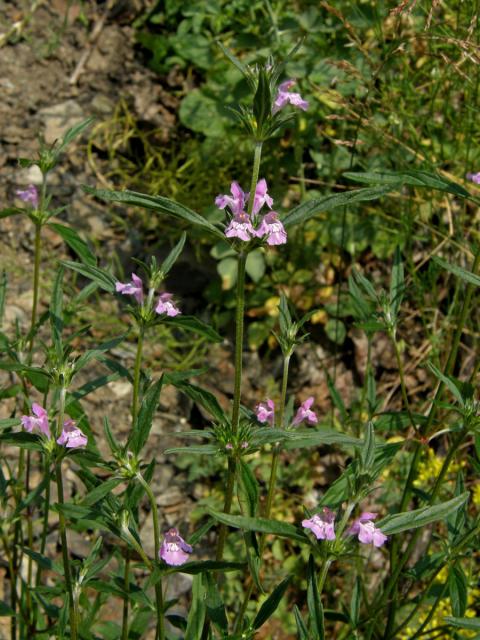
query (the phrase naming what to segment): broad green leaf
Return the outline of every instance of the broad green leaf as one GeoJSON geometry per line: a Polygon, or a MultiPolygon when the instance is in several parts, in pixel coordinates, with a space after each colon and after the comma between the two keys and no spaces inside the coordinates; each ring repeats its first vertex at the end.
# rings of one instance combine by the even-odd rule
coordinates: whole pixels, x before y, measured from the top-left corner
{"type": "Polygon", "coordinates": [[[193,332],[204,337],[211,342],[222,342],[223,338],[209,325],[194,316],[189,316],[177,315],[179,316],[171,317],[165,316],[159,317],[159,321],[163,324],[193,332]]]}
{"type": "Polygon", "coordinates": [[[263,253],[259,248],[249,253],[247,257],[245,268],[246,272],[255,283],[260,282],[263,277],[265,273],[266,267],[265,258],[263,253]]]}
{"type": "Polygon", "coordinates": [[[450,514],[460,508],[465,506],[469,497],[469,492],[465,492],[459,496],[438,505],[424,507],[416,510],[389,516],[378,522],[377,526],[381,528],[384,533],[388,535],[392,535],[430,524],[439,520],[443,520],[450,514]]]}
{"type": "Polygon", "coordinates": [[[307,601],[310,619],[310,625],[313,630],[313,640],[325,640],[324,617],[323,607],[320,598],[315,568],[314,559],[312,555],[310,555],[307,570],[307,601]]]}
{"type": "Polygon", "coordinates": [[[285,227],[287,227],[307,221],[319,213],[329,211],[338,207],[345,206],[358,202],[374,200],[392,191],[391,186],[386,187],[382,187],[359,189],[337,194],[330,194],[319,199],[308,201],[299,205],[293,209],[284,217],[282,221],[285,227]]]}
{"type": "Polygon", "coordinates": [[[290,575],[278,584],[270,595],[263,603],[252,624],[253,629],[259,629],[273,614],[276,610],[285,592],[289,585],[291,579],[290,575]]]}
{"type": "Polygon", "coordinates": [[[62,260],[61,264],[70,269],[77,272],[96,283],[100,288],[112,294],[115,292],[115,287],[116,279],[107,271],[89,264],[84,264],[71,261],[62,260]]]}
{"type": "Polygon", "coordinates": [[[140,453],[148,438],[152,426],[155,413],[159,403],[160,394],[163,384],[163,375],[155,384],[153,384],[150,388],[143,399],[137,419],[133,428],[131,436],[129,438],[127,448],[137,455],[140,453]]]}
{"type": "Polygon", "coordinates": [[[237,516],[209,510],[208,513],[218,521],[231,527],[248,531],[253,531],[276,535],[305,543],[307,539],[304,533],[291,524],[284,522],[262,518],[254,518],[242,516],[237,516]]]}
{"type": "Polygon", "coordinates": [[[121,202],[133,206],[137,206],[170,215],[175,218],[183,220],[189,223],[200,227],[211,233],[224,241],[224,234],[216,227],[205,218],[181,204],[161,196],[152,196],[128,190],[122,191],[114,191],[102,189],[96,189],[84,186],[83,189],[88,193],[103,200],[111,202],[121,202]]]}
{"type": "Polygon", "coordinates": [[[342,175],[357,182],[369,184],[382,184],[397,187],[405,185],[428,188],[445,192],[465,198],[471,198],[469,192],[461,186],[445,178],[440,175],[421,170],[412,170],[396,172],[391,171],[373,172],[346,172],[342,175]]]}
{"type": "Polygon", "coordinates": [[[183,232],[178,243],[174,247],[163,262],[161,266],[160,270],[164,278],[168,274],[180,255],[183,249],[186,239],[186,234],[187,233],[183,232]]]}
{"type": "Polygon", "coordinates": [[[327,336],[330,340],[336,344],[340,345],[344,343],[347,335],[347,331],[344,322],[336,318],[330,318],[327,322],[325,326],[325,332],[327,336]]]}
{"type": "Polygon", "coordinates": [[[289,450],[308,447],[315,447],[328,444],[329,445],[354,446],[358,447],[363,445],[360,439],[336,431],[325,427],[321,427],[317,430],[297,430],[290,433],[289,438],[283,445],[285,449],[289,450]]]}
{"type": "Polygon", "coordinates": [[[74,229],[57,223],[51,223],[51,222],[46,225],[60,235],[65,242],[76,254],[84,264],[96,267],[96,259],[87,244],[78,234],[74,229]]]}

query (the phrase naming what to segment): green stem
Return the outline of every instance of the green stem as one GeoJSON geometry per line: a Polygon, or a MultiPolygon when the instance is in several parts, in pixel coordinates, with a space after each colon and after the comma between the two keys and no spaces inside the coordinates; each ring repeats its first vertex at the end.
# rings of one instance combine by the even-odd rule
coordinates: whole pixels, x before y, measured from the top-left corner
{"type": "Polygon", "coordinates": [[[122,623],[121,640],[128,640],[128,623],[129,601],[129,594],[130,572],[130,554],[128,546],[125,555],[124,578],[124,590],[127,595],[125,597],[123,601],[122,623]]]}
{"type": "Polygon", "coordinates": [[[251,183],[250,189],[250,193],[248,205],[248,214],[251,215],[252,214],[255,196],[255,192],[258,180],[261,160],[262,148],[263,143],[259,141],[255,144],[251,183]]]}
{"type": "Polygon", "coordinates": [[[41,230],[42,226],[39,222],[35,222],[34,256],[33,292],[33,296],[31,318],[30,327],[29,356],[28,361],[31,363],[34,339],[34,333],[33,331],[36,321],[39,292],[40,258],[41,260],[41,230]]]}
{"type": "MultiPolygon", "coordinates": [[[[238,269],[236,299],[236,324],[235,347],[235,368],[234,391],[231,428],[233,437],[237,435],[239,423],[241,394],[242,374],[243,341],[244,329],[245,272],[247,254],[239,253],[238,258],[238,269]]],[[[234,458],[228,458],[228,464],[223,512],[226,514],[230,513],[233,500],[236,466],[236,462],[234,458]]],[[[221,523],[218,536],[216,555],[217,560],[221,560],[223,556],[227,530],[227,526],[221,523]]]]}
{"type": "MultiPolygon", "coordinates": [[[[269,519],[270,515],[276,486],[276,479],[278,464],[280,453],[280,448],[276,444],[272,459],[272,460],[267,498],[265,510],[265,518],[269,519]]],[[[285,356],[283,365],[282,386],[278,417],[278,428],[283,429],[283,420],[286,400],[289,366],[291,356],[291,352],[285,356]]],[[[265,536],[262,536],[260,547],[263,551],[265,536]]]]}
{"type": "Polygon", "coordinates": [[[144,328],[142,324],[139,331],[134,369],[133,389],[132,408],[131,412],[132,416],[132,428],[137,416],[139,395],[140,377],[144,335],[144,328]]]}
{"type": "MultiPolygon", "coordinates": [[[[64,515],[61,509],[59,511],[59,525],[61,541],[63,562],[64,571],[66,586],[68,594],[70,607],[69,611],[70,623],[70,636],[72,640],[78,640],[76,605],[73,592],[71,572],[68,549],[68,543],[66,533],[66,524],[64,515]]],[[[61,462],[57,461],[55,465],[57,487],[58,491],[58,501],[61,508],[64,503],[64,494],[63,481],[61,467],[61,462]]]]}
{"type": "MultiPolygon", "coordinates": [[[[149,500],[152,513],[154,534],[155,558],[158,561],[160,549],[160,532],[157,507],[155,497],[150,487],[141,474],[139,472],[136,477],[145,490],[149,500]]],[[[157,623],[156,636],[156,640],[165,640],[164,607],[162,588],[161,580],[158,580],[155,585],[156,605],[157,623]]]]}

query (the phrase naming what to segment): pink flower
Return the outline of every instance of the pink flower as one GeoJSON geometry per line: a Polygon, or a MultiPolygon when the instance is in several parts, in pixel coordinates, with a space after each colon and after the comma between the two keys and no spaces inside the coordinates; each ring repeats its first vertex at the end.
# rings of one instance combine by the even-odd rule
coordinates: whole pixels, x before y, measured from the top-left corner
{"type": "Polygon", "coordinates": [[[476,173],[467,173],[466,176],[467,179],[477,184],[480,184],[480,172],[476,173]]]}
{"type": "Polygon", "coordinates": [[[236,237],[247,242],[256,236],[255,230],[247,213],[242,212],[235,215],[228,226],[225,230],[225,236],[229,238],[236,237]]]}
{"type": "Polygon", "coordinates": [[[159,552],[159,556],[166,564],[176,566],[181,565],[188,561],[190,552],[192,553],[192,547],[185,542],[176,528],[172,528],[166,533],[159,552]]]}
{"type": "Polygon", "coordinates": [[[182,313],[178,308],[172,301],[173,295],[170,293],[165,292],[165,293],[160,294],[159,299],[157,305],[155,309],[156,313],[161,314],[165,314],[170,317],[174,317],[182,313]]]}
{"type": "Polygon", "coordinates": [[[131,282],[127,283],[123,283],[119,282],[116,283],[116,291],[124,295],[133,295],[138,303],[141,304],[143,300],[143,284],[141,279],[136,274],[132,273],[131,278],[131,282]]]}
{"type": "Polygon", "coordinates": [[[249,447],[249,443],[247,441],[243,441],[240,446],[243,449],[247,449],[249,447]]]}
{"type": "Polygon", "coordinates": [[[78,448],[86,446],[88,440],[81,430],[77,427],[75,422],[68,418],[64,423],[62,432],[60,436],[57,440],[57,444],[64,446],[67,448],[78,448]]]}
{"type": "Polygon", "coordinates": [[[258,421],[262,423],[270,423],[272,426],[274,422],[274,403],[271,399],[267,399],[266,403],[259,403],[256,407],[256,416],[258,421]]]}
{"type": "Polygon", "coordinates": [[[34,429],[39,431],[49,438],[51,437],[49,426],[47,411],[36,403],[32,403],[32,408],[33,416],[28,416],[26,415],[22,416],[21,421],[22,425],[27,432],[32,433],[34,429]]]}
{"type": "Polygon", "coordinates": [[[282,223],[278,218],[277,212],[271,211],[263,217],[262,221],[256,232],[256,237],[262,237],[267,236],[267,244],[271,246],[285,244],[287,241],[287,234],[282,223]]]}
{"type": "Polygon", "coordinates": [[[265,178],[258,181],[255,191],[254,200],[252,211],[252,215],[256,215],[265,203],[270,209],[272,208],[273,200],[267,193],[267,184],[265,178]]]}
{"type": "Polygon", "coordinates": [[[233,445],[232,443],[228,443],[225,445],[225,449],[230,451],[233,450],[233,445]]]}
{"type": "Polygon", "coordinates": [[[366,544],[372,544],[376,547],[381,547],[386,542],[388,538],[380,529],[376,527],[372,521],[377,517],[377,514],[370,512],[363,512],[346,533],[353,535],[357,535],[360,542],[366,544]]]}
{"type": "Polygon", "coordinates": [[[290,79],[279,85],[277,94],[272,111],[274,114],[276,113],[289,103],[294,106],[306,111],[308,107],[308,102],[302,99],[301,94],[289,92],[289,89],[295,85],[297,81],[290,79]]]}
{"type": "Polygon", "coordinates": [[[248,194],[245,194],[238,183],[234,181],[231,184],[231,192],[232,196],[226,195],[219,195],[215,200],[216,206],[220,209],[224,209],[228,206],[234,215],[237,215],[242,213],[245,207],[246,202],[248,198],[248,194]]]}
{"type": "Polygon", "coordinates": [[[36,187],[31,183],[26,190],[17,190],[16,194],[22,201],[26,203],[31,204],[34,209],[38,208],[39,201],[38,194],[36,187]]]}
{"type": "Polygon", "coordinates": [[[308,397],[301,405],[298,409],[296,414],[291,425],[296,426],[305,420],[311,424],[315,424],[319,421],[314,411],[310,409],[314,401],[314,397],[308,397]]]}
{"type": "Polygon", "coordinates": [[[315,514],[312,518],[303,520],[301,525],[305,528],[310,529],[317,539],[324,540],[335,540],[335,535],[334,528],[335,514],[329,509],[325,507],[321,514],[315,514]]]}

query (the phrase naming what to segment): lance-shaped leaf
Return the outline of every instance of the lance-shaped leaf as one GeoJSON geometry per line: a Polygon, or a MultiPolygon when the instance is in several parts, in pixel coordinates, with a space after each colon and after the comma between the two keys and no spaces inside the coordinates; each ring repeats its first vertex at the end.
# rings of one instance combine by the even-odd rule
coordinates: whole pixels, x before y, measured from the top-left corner
{"type": "Polygon", "coordinates": [[[461,186],[447,179],[440,175],[421,170],[411,170],[396,172],[391,171],[373,172],[347,172],[342,175],[357,182],[368,184],[377,184],[390,185],[394,187],[405,185],[428,188],[445,192],[464,198],[471,198],[469,192],[461,186]]]}
{"type": "Polygon", "coordinates": [[[390,535],[396,534],[416,528],[424,526],[440,520],[444,520],[448,515],[462,507],[467,503],[469,496],[469,491],[464,493],[446,502],[436,505],[424,507],[420,509],[388,516],[376,524],[385,534],[390,535]]]}
{"type": "Polygon", "coordinates": [[[299,205],[290,211],[282,220],[285,227],[287,227],[307,221],[319,213],[329,211],[342,206],[347,206],[359,202],[373,200],[381,197],[391,191],[391,187],[377,187],[371,188],[359,189],[342,193],[328,195],[318,199],[308,201],[299,205]]]}
{"type": "Polygon", "coordinates": [[[182,381],[177,381],[165,373],[165,381],[172,384],[201,406],[219,422],[222,423],[226,422],[226,416],[214,395],[208,391],[196,385],[182,381]]]}
{"type": "Polygon", "coordinates": [[[245,570],[246,562],[220,561],[208,560],[206,561],[196,561],[188,562],[177,567],[171,566],[164,570],[163,574],[167,575],[173,573],[179,573],[177,572],[186,573],[192,575],[196,575],[208,572],[220,572],[241,571],[245,570]]]}
{"type": "Polygon", "coordinates": [[[185,632],[184,640],[199,640],[202,636],[202,632],[206,613],[205,590],[201,574],[194,577],[192,587],[192,600],[190,606],[187,622],[187,628],[185,632]]]}
{"type": "Polygon", "coordinates": [[[471,630],[480,632],[480,617],[468,618],[448,616],[445,616],[444,621],[452,626],[456,628],[471,630]]]}
{"type": "Polygon", "coordinates": [[[0,444],[12,445],[24,449],[36,451],[41,451],[43,448],[39,436],[30,433],[22,432],[14,433],[0,434],[0,444]]]}
{"type": "Polygon", "coordinates": [[[404,275],[404,270],[400,248],[397,246],[395,251],[391,277],[389,302],[394,320],[397,318],[405,288],[404,275]]]}
{"type": "Polygon", "coordinates": [[[224,635],[228,633],[228,622],[226,614],[225,607],[219,592],[216,581],[210,573],[205,574],[205,580],[207,588],[206,591],[206,605],[208,617],[212,622],[224,635]]]}
{"type": "Polygon", "coordinates": [[[476,286],[480,286],[480,277],[472,272],[465,269],[457,265],[454,265],[441,258],[437,256],[432,257],[433,262],[437,264],[443,268],[461,279],[465,282],[469,284],[476,286]]]}
{"type": "Polygon", "coordinates": [[[450,569],[448,579],[448,584],[451,607],[452,607],[452,612],[456,617],[460,617],[464,616],[467,607],[468,591],[468,582],[467,577],[460,564],[457,561],[450,569]]]}
{"type": "Polygon", "coordinates": [[[204,337],[211,342],[221,342],[223,339],[212,327],[194,316],[188,316],[178,315],[174,317],[163,316],[157,320],[163,324],[193,332],[204,337]]]}
{"type": "Polygon", "coordinates": [[[205,218],[187,207],[172,200],[159,196],[152,196],[128,190],[122,191],[116,191],[101,189],[96,189],[84,186],[84,190],[88,193],[102,200],[112,202],[118,202],[153,210],[160,213],[167,214],[201,228],[224,240],[225,236],[222,232],[205,218]]]}
{"type": "Polygon", "coordinates": [[[263,603],[252,624],[253,629],[259,629],[273,614],[276,610],[285,592],[289,585],[291,578],[289,575],[276,587],[270,595],[263,603]]]}
{"type": "Polygon", "coordinates": [[[322,427],[317,430],[297,430],[291,433],[288,440],[283,445],[285,449],[290,450],[300,448],[321,446],[326,444],[330,445],[333,444],[347,446],[362,446],[362,440],[343,433],[338,432],[332,429],[322,427]]]}
{"type": "Polygon", "coordinates": [[[276,535],[280,537],[284,537],[306,543],[307,539],[304,533],[291,524],[274,520],[262,518],[256,518],[241,516],[237,516],[209,510],[208,513],[218,521],[231,527],[248,531],[253,531],[276,535]]]}
{"type": "Polygon", "coordinates": [[[316,640],[325,640],[324,617],[323,607],[320,598],[313,556],[310,554],[307,570],[307,601],[310,618],[310,623],[314,633],[313,638],[316,640]]]}
{"type": "Polygon", "coordinates": [[[138,455],[146,442],[152,426],[153,420],[159,401],[160,394],[163,383],[163,375],[157,382],[150,387],[144,398],[136,421],[130,437],[127,444],[127,449],[132,451],[136,455],[138,455]]]}
{"type": "Polygon", "coordinates": [[[62,141],[57,145],[56,152],[58,153],[62,152],[67,146],[89,126],[94,122],[95,118],[94,117],[90,117],[77,124],[67,130],[63,137],[62,141]]]}
{"type": "Polygon", "coordinates": [[[173,266],[182,252],[186,239],[186,234],[187,233],[183,232],[178,243],[174,247],[170,252],[167,257],[163,262],[160,269],[161,272],[164,278],[173,266]]]}
{"type": "Polygon", "coordinates": [[[116,279],[107,271],[89,264],[84,264],[71,261],[61,261],[61,264],[70,269],[77,272],[96,283],[100,288],[112,294],[115,292],[115,287],[116,279]]]}
{"type": "Polygon", "coordinates": [[[50,321],[52,333],[52,338],[58,362],[61,362],[63,357],[62,335],[63,329],[63,274],[64,272],[63,267],[60,267],[57,272],[52,291],[52,296],[50,306],[50,321]]]}
{"type": "Polygon", "coordinates": [[[60,235],[67,245],[73,250],[83,263],[92,266],[96,266],[96,259],[87,244],[74,229],[58,223],[49,223],[46,225],[60,235]]]}
{"type": "Polygon", "coordinates": [[[294,612],[297,629],[298,637],[299,640],[310,640],[310,636],[306,625],[297,606],[298,605],[294,605],[294,612]]]}

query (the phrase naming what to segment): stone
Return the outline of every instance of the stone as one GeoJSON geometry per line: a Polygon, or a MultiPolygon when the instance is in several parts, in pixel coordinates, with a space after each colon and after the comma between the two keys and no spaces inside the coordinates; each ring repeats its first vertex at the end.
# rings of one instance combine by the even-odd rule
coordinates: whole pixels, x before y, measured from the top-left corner
{"type": "Polygon", "coordinates": [[[73,100],[66,100],[66,101],[44,108],[38,112],[44,122],[45,128],[44,136],[47,144],[51,144],[62,138],[65,133],[72,127],[84,120],[85,116],[83,110],[79,104],[73,100]]]}

